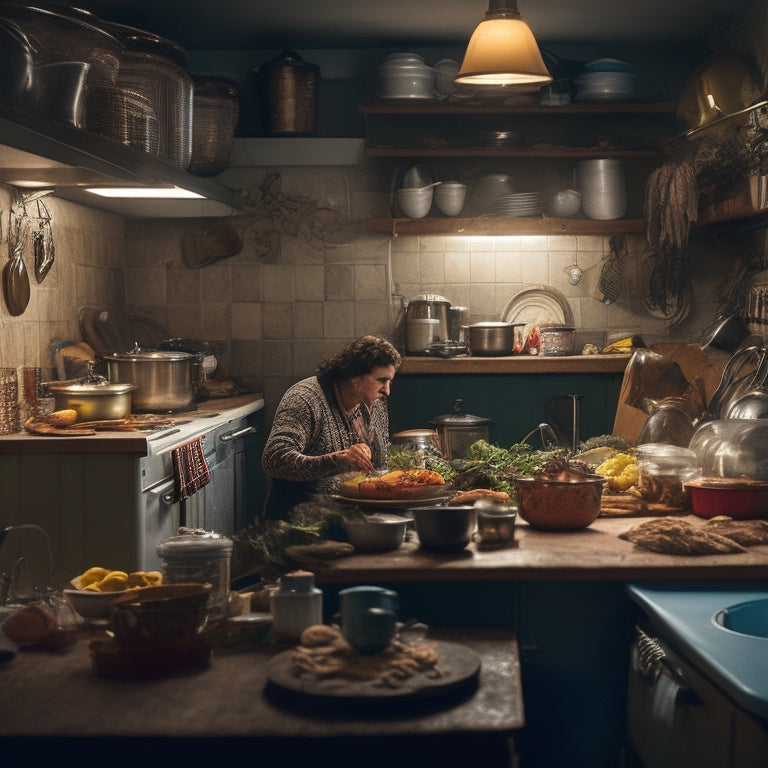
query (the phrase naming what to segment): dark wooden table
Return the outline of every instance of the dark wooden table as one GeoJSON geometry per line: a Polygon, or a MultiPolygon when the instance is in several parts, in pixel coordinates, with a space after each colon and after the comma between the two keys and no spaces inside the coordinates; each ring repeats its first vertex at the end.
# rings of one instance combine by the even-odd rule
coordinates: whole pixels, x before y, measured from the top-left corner
{"type": "Polygon", "coordinates": [[[209,666],[155,680],[114,679],[97,676],[92,669],[87,640],[94,634],[84,634],[72,650],[62,655],[24,650],[11,662],[0,667],[0,744],[26,756],[118,759],[181,759],[197,764],[243,758],[263,764],[264,759],[279,761],[275,765],[312,765],[316,764],[381,766],[404,765],[468,765],[467,761],[482,760],[483,765],[508,768],[514,734],[525,725],[517,643],[511,630],[481,629],[432,630],[429,637],[462,644],[478,653],[482,663],[477,687],[425,705],[395,705],[370,711],[344,711],[325,706],[302,707],[277,703],[266,692],[265,662],[291,646],[265,642],[214,650],[209,666]]]}

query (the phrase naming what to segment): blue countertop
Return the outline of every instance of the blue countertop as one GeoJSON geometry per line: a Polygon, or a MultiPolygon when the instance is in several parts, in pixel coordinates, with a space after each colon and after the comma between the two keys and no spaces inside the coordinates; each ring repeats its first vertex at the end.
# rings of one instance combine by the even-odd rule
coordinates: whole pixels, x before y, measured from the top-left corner
{"type": "Polygon", "coordinates": [[[747,601],[768,599],[768,585],[762,582],[702,582],[696,583],[664,582],[660,583],[640,583],[628,585],[629,595],[648,617],[662,641],[666,641],[674,651],[708,678],[744,710],[768,721],[768,638],[752,636],[726,629],[716,623],[715,616],[721,610],[747,601]]]}

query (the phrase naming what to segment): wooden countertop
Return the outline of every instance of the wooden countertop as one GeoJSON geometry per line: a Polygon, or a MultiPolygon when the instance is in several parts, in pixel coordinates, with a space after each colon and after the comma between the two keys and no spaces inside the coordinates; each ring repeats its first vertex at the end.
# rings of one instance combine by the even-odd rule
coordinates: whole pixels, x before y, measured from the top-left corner
{"type": "MultiPolygon", "coordinates": [[[[749,547],[745,553],[722,555],[690,556],[660,554],[638,547],[618,537],[619,533],[650,518],[627,518],[600,518],[588,528],[573,532],[547,532],[534,529],[518,518],[514,546],[506,549],[482,550],[473,542],[465,550],[454,554],[432,553],[420,548],[414,532],[407,534],[412,538],[395,551],[380,554],[356,555],[331,561],[311,563],[319,584],[423,582],[518,580],[544,580],[623,581],[646,580],[768,579],[768,546],[749,547]]],[[[705,521],[693,515],[682,518],[701,525],[705,521]]]]}
{"type": "MultiPolygon", "coordinates": [[[[127,432],[99,430],[93,435],[68,437],[64,436],[47,436],[27,433],[26,431],[8,435],[0,435],[0,454],[71,453],[128,453],[143,456],[147,455],[147,436],[153,433],[146,431],[127,432]]],[[[177,422],[204,418],[213,413],[231,413],[233,418],[264,408],[263,395],[256,393],[239,395],[227,398],[217,398],[198,403],[196,411],[181,412],[170,415],[177,422]]]]}
{"type": "MultiPolygon", "coordinates": [[[[292,646],[267,641],[214,650],[209,666],[156,680],[112,679],[98,676],[92,671],[88,643],[95,631],[84,633],[72,649],[63,654],[21,650],[13,660],[0,666],[0,735],[7,747],[12,736],[22,740],[26,758],[43,737],[57,737],[56,748],[79,750],[84,746],[72,737],[120,739],[120,755],[143,744],[144,757],[156,756],[159,738],[172,739],[177,758],[188,740],[204,754],[214,748],[227,763],[245,742],[258,763],[269,749],[306,749],[307,765],[327,763],[311,760],[319,744],[325,743],[337,751],[333,765],[372,764],[355,750],[340,749],[339,739],[358,739],[391,747],[406,738],[418,743],[424,737],[439,737],[441,743],[452,736],[504,741],[525,724],[517,643],[512,630],[474,629],[430,629],[429,638],[463,644],[481,655],[481,670],[477,689],[428,707],[394,706],[380,717],[330,714],[327,704],[310,709],[274,704],[265,693],[267,660],[292,646]]],[[[117,758],[105,742],[105,760],[117,758]]],[[[285,761],[276,764],[295,765],[300,763],[285,761]]],[[[200,757],[194,750],[185,757],[200,757]]]]}
{"type": "Polygon", "coordinates": [[[521,374],[584,373],[623,373],[632,355],[625,354],[552,356],[540,355],[521,355],[500,357],[481,357],[473,356],[449,358],[409,356],[404,358],[397,375],[420,374],[521,374]]]}

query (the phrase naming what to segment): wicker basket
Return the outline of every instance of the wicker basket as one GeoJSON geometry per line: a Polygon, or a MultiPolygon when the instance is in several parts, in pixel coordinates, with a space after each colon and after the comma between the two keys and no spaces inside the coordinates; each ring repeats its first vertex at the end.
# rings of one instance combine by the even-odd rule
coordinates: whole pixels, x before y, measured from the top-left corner
{"type": "Polygon", "coordinates": [[[267,119],[267,129],[271,136],[299,136],[312,134],[315,126],[315,116],[320,72],[318,67],[305,61],[293,51],[285,50],[276,58],[259,69],[259,76],[267,119]]]}

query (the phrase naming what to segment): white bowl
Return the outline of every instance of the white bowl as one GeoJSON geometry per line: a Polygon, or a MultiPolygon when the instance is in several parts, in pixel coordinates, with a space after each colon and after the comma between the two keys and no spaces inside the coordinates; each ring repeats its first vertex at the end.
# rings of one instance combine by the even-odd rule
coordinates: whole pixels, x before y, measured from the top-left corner
{"type": "Polygon", "coordinates": [[[467,192],[467,185],[458,182],[448,181],[441,184],[435,188],[434,195],[434,199],[438,208],[444,215],[451,216],[456,216],[460,214],[463,209],[466,200],[467,192]]]}
{"type": "Polygon", "coordinates": [[[65,589],[63,594],[73,609],[81,616],[86,619],[110,618],[111,612],[111,601],[125,595],[129,591],[109,592],[99,592],[87,590],[65,589]]]}
{"type": "Polygon", "coordinates": [[[426,189],[406,188],[399,189],[397,194],[399,207],[406,216],[412,218],[421,218],[427,215],[431,207],[433,196],[433,188],[426,189]]]}

